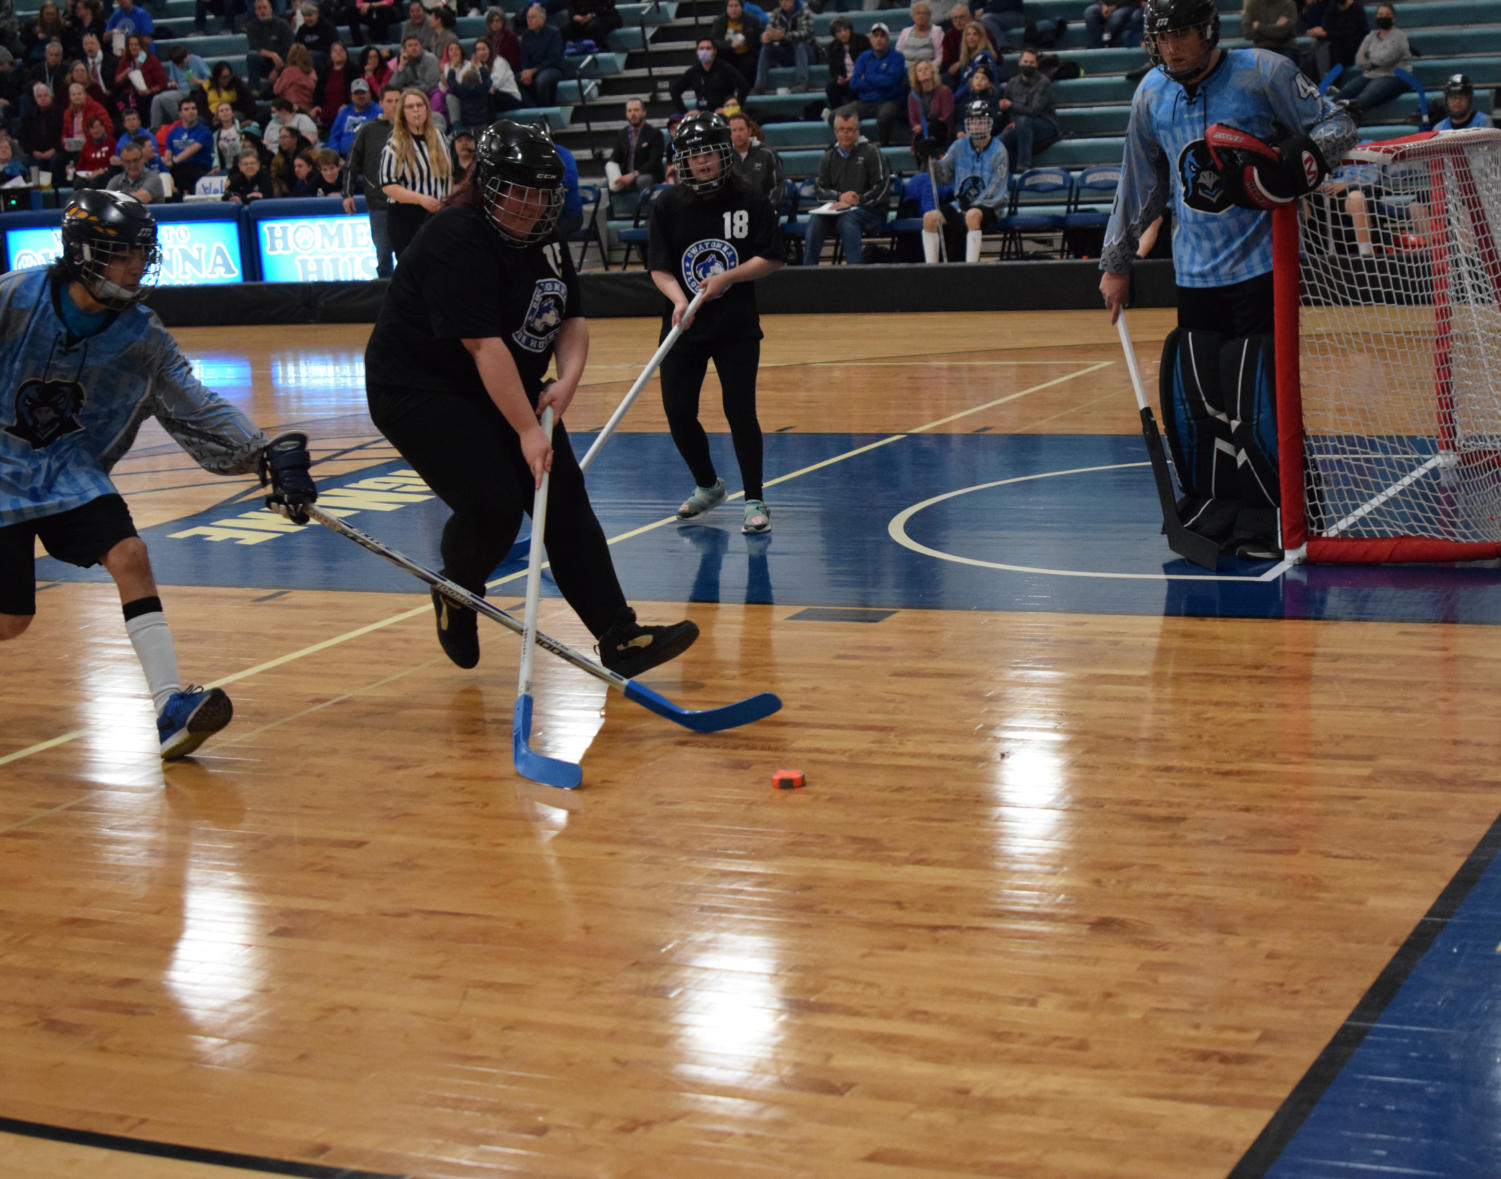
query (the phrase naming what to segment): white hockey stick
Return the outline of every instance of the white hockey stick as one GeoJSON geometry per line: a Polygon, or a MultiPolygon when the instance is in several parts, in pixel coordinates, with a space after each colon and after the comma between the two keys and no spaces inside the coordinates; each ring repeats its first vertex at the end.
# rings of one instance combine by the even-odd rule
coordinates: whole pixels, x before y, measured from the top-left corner
{"type": "Polygon", "coordinates": [[[679,323],[671,329],[607,422],[579,462],[580,470],[586,472],[604,443],[614,431],[647,382],[656,371],[685,329],[685,325],[697,310],[704,297],[705,289],[701,288],[688,305],[679,323]]]}
{"type": "MultiPolygon", "coordinates": [[[[535,493],[527,573],[525,585],[524,642],[519,665],[517,698],[513,712],[513,764],[517,772],[530,780],[565,789],[575,789],[581,784],[581,767],[574,763],[549,757],[531,750],[529,742],[533,705],[531,693],[534,649],[537,636],[541,570],[550,480],[550,473],[544,471],[540,484],[535,493]]],[[[543,431],[550,444],[553,434],[553,410],[550,405],[543,412],[540,422],[543,431]]]]}

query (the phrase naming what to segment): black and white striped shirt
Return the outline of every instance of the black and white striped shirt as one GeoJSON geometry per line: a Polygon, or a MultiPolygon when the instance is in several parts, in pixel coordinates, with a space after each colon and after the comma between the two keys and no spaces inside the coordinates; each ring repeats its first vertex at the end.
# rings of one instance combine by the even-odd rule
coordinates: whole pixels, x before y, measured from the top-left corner
{"type": "Polygon", "coordinates": [[[396,138],[394,133],[387,141],[382,151],[380,166],[380,182],[382,187],[389,185],[399,185],[418,193],[442,200],[448,196],[451,188],[451,175],[436,176],[431,165],[425,140],[413,137],[414,158],[410,168],[404,165],[396,151],[396,138]]]}

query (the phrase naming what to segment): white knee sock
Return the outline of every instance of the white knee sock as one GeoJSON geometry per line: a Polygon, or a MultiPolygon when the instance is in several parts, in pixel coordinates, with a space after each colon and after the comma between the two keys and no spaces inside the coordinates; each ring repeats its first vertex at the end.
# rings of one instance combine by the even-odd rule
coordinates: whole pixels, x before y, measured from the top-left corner
{"type": "Polygon", "coordinates": [[[939,233],[923,229],[922,234],[922,240],[925,263],[939,263],[939,233]]]}
{"type": "Polygon", "coordinates": [[[144,671],[156,710],[160,712],[172,694],[182,690],[172,635],[158,598],[147,598],[126,605],[126,630],[144,671]]]}
{"type": "Polygon", "coordinates": [[[965,259],[968,264],[979,261],[981,253],[982,239],[982,230],[967,230],[966,238],[965,259]]]}

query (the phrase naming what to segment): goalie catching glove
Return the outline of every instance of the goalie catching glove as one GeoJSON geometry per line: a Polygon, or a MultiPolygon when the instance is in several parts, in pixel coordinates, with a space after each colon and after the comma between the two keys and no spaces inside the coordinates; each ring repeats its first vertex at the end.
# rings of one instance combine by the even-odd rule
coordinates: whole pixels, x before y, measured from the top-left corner
{"type": "Polygon", "coordinates": [[[1287,204],[1316,189],[1328,173],[1327,165],[1317,145],[1306,135],[1293,136],[1273,145],[1234,127],[1216,122],[1205,131],[1205,142],[1215,166],[1226,183],[1229,196],[1235,205],[1248,209],[1268,210],[1287,204]]]}
{"type": "Polygon", "coordinates": [[[298,524],[307,524],[309,519],[305,509],[317,500],[316,487],[310,475],[310,461],[306,435],[301,433],[287,433],[274,438],[260,454],[258,468],[261,486],[272,488],[265,501],[268,508],[298,524]]]}

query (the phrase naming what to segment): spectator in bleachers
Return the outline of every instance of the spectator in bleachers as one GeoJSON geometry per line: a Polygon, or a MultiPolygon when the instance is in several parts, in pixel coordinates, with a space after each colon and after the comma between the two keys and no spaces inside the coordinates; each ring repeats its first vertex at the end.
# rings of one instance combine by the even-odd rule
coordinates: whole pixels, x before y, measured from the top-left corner
{"type": "Polygon", "coordinates": [[[1102,1],[1088,5],[1083,14],[1087,48],[1095,49],[1107,47],[1133,47],[1140,44],[1143,18],[1142,10],[1137,0],[1102,1]]]}
{"type": "Polygon", "coordinates": [[[384,43],[389,38],[391,27],[401,19],[401,9],[397,0],[354,0],[348,9],[348,25],[351,37],[351,44],[370,43],[384,43]],[[363,26],[365,30],[365,37],[360,31],[363,26]]]}
{"type": "Polygon", "coordinates": [[[312,197],[318,195],[317,186],[321,179],[318,173],[313,153],[310,148],[298,154],[292,161],[292,176],[286,195],[290,197],[312,197]]]}
{"type": "Polygon", "coordinates": [[[659,130],[647,122],[644,102],[638,98],[628,99],[625,107],[626,125],[618,133],[605,169],[609,191],[618,192],[633,189],[646,189],[661,181],[665,175],[663,164],[664,143],[659,130]]]}
{"type": "Polygon", "coordinates": [[[1408,87],[1395,73],[1396,69],[1410,70],[1413,59],[1411,47],[1404,32],[1396,27],[1394,6],[1384,2],[1376,8],[1376,28],[1366,35],[1356,53],[1355,64],[1362,72],[1362,77],[1338,88],[1338,100],[1359,124],[1368,112],[1395,97],[1408,87]]]}
{"type": "Polygon", "coordinates": [[[398,28],[397,43],[403,45],[409,37],[416,37],[424,50],[432,50],[433,29],[428,19],[422,0],[410,0],[407,9],[409,18],[398,28]]]}
{"type": "Polygon", "coordinates": [[[744,112],[738,112],[728,118],[732,152],[729,163],[733,170],[756,190],[766,196],[774,210],[781,208],[784,195],[781,163],[775,151],[760,141],[760,130],[744,112]]]}
{"type": "Polygon", "coordinates": [[[400,113],[382,152],[380,166],[381,187],[389,202],[389,228],[391,244],[398,260],[427,218],[439,208],[451,190],[452,160],[433,122],[428,96],[422,90],[406,89],[401,94],[400,113]]]}
{"type": "Polygon", "coordinates": [[[1297,63],[1299,55],[1295,42],[1298,32],[1298,13],[1296,0],[1245,0],[1241,21],[1242,35],[1250,40],[1252,47],[1278,53],[1297,63]]]}
{"type": "Polygon", "coordinates": [[[496,6],[486,10],[485,15],[486,32],[484,36],[495,58],[505,61],[511,68],[513,73],[519,71],[521,58],[520,43],[516,33],[509,28],[504,11],[496,6]]]}
{"type": "Polygon", "coordinates": [[[953,137],[955,103],[952,91],[940,81],[933,61],[924,60],[913,65],[909,71],[909,91],[907,101],[907,115],[914,143],[920,138],[928,137],[939,141],[940,146],[945,147],[953,137]]]}
{"type": "Polygon", "coordinates": [[[179,121],[169,130],[162,158],[170,171],[176,192],[185,195],[192,193],[198,179],[212,168],[214,160],[214,135],[209,126],[198,118],[196,100],[186,96],[181,102],[178,113],[179,121]]]}
{"type": "Polygon", "coordinates": [[[278,97],[286,98],[296,110],[309,116],[315,123],[320,114],[316,101],[317,76],[309,50],[301,43],[294,43],[288,50],[283,69],[277,77],[272,92],[278,97]]]}
{"type": "Polygon", "coordinates": [[[317,139],[317,126],[309,116],[296,110],[286,97],[276,97],[270,104],[272,114],[266,125],[264,138],[267,144],[279,143],[281,127],[290,126],[301,136],[314,143],[317,139]]]}
{"type": "Polygon", "coordinates": [[[112,109],[113,103],[110,94],[114,79],[117,62],[113,54],[106,51],[99,37],[91,31],[83,37],[81,61],[88,72],[90,92],[106,109],[112,109]]]}
{"type": "Polygon", "coordinates": [[[794,65],[794,91],[800,93],[808,91],[810,65],[816,49],[811,8],[805,3],[799,8],[796,0],[778,0],[777,7],[770,14],[762,36],[755,86],[751,93],[765,93],[770,87],[768,70],[773,66],[794,65]]]}
{"type": "MultiPolygon", "coordinates": [[[[569,236],[583,227],[583,204],[576,159],[566,147],[553,143],[563,164],[564,172],[563,179],[564,201],[556,226],[556,237],[565,242],[569,236]]],[[[538,119],[537,127],[550,135],[550,130],[547,119],[538,119]]]]}
{"type": "Polygon", "coordinates": [[[1436,124],[1434,130],[1441,131],[1477,129],[1492,127],[1492,120],[1485,113],[1475,108],[1473,99],[1474,89],[1471,79],[1463,73],[1456,73],[1447,79],[1443,90],[1447,116],[1436,124]]]}
{"type": "MultiPolygon", "coordinates": [[[[957,85],[961,66],[960,59],[961,47],[964,31],[974,19],[967,4],[957,3],[950,11],[948,28],[944,31],[939,60],[940,71],[945,82],[957,85]]],[[[982,24],[990,44],[988,48],[999,61],[999,50],[990,31],[982,24]]]]}
{"type": "Polygon", "coordinates": [[[362,77],[352,82],[349,103],[338,110],[333,120],[327,140],[328,145],[342,157],[348,160],[351,156],[355,139],[361,128],[368,122],[380,117],[380,109],[374,101],[370,85],[362,77]]]}
{"type": "Polygon", "coordinates": [[[448,46],[452,44],[458,44],[459,39],[455,31],[456,17],[453,9],[444,4],[429,11],[428,20],[432,35],[431,41],[427,48],[441,64],[444,61],[448,46]]]}
{"type": "Polygon", "coordinates": [[[462,70],[450,69],[446,80],[449,92],[450,126],[485,129],[490,123],[490,81],[488,75],[482,75],[474,62],[465,63],[462,70]]]}
{"type": "Polygon", "coordinates": [[[371,235],[377,258],[377,277],[389,278],[393,269],[393,253],[389,234],[388,201],[380,186],[380,161],[400,108],[401,90],[388,85],[382,91],[380,97],[381,114],[378,118],[367,121],[357,133],[351,150],[345,154],[346,161],[343,208],[351,216],[356,210],[355,195],[365,195],[371,235]]]}
{"type": "Polygon", "coordinates": [[[856,60],[850,86],[861,118],[876,117],[879,143],[884,146],[894,143],[902,117],[907,82],[905,59],[891,45],[889,29],[883,22],[877,22],[871,29],[869,38],[871,47],[856,60]]]}
{"type": "Polygon", "coordinates": [[[356,67],[343,43],[336,40],[331,43],[325,63],[318,70],[314,96],[315,104],[321,112],[320,131],[325,131],[330,127],[334,116],[349,102],[350,86],[357,75],[356,67]]]}
{"type": "Polygon", "coordinates": [[[84,37],[91,34],[102,42],[104,38],[104,21],[97,6],[90,0],[76,0],[72,6],[67,38],[64,42],[66,52],[72,57],[81,57],[86,56],[83,46],[84,37]]]}
{"type": "Polygon", "coordinates": [[[829,78],[825,91],[827,103],[825,118],[830,118],[833,111],[855,100],[850,86],[850,78],[853,73],[855,61],[870,48],[869,40],[863,35],[854,31],[852,23],[848,17],[841,15],[835,17],[830,25],[831,39],[826,48],[829,78]]]}
{"type": "Polygon", "coordinates": [[[312,142],[291,126],[282,126],[278,132],[278,148],[272,159],[269,170],[275,195],[279,197],[290,195],[295,183],[295,170],[293,164],[298,155],[312,147],[312,142]]]}
{"type": "Polygon", "coordinates": [[[389,82],[395,67],[395,61],[386,55],[382,49],[376,46],[366,45],[360,52],[360,77],[367,82],[373,94],[378,94],[389,82]]]}
{"type": "Polygon", "coordinates": [[[106,119],[97,117],[90,122],[86,139],[68,170],[74,188],[101,187],[107,182],[110,171],[110,160],[113,149],[112,138],[108,131],[106,119]]]}
{"type": "MultiPolygon", "coordinates": [[[[993,126],[998,128],[1001,124],[999,101],[1002,95],[988,68],[982,67],[975,70],[970,77],[964,96],[963,105],[968,105],[976,101],[983,101],[992,113],[993,126]]],[[[956,99],[956,110],[959,105],[956,99]]]]}
{"type": "Polygon", "coordinates": [[[160,62],[145,46],[138,34],[130,34],[126,39],[126,51],[118,63],[112,95],[118,108],[122,111],[129,106],[141,111],[143,122],[148,121],[152,99],[166,88],[166,75],[160,62]]]}
{"type": "Polygon", "coordinates": [[[716,19],[710,30],[710,35],[721,58],[733,65],[749,84],[755,81],[761,45],[762,24],[756,17],[746,12],[740,0],[726,0],[724,10],[716,19]]]}
{"type": "Polygon", "coordinates": [[[454,173],[453,183],[455,188],[471,174],[476,150],[476,141],[473,133],[462,128],[452,137],[452,146],[454,173]]]}
{"type": "Polygon", "coordinates": [[[1368,32],[1367,18],[1361,0],[1314,0],[1303,9],[1302,20],[1307,32],[1315,44],[1310,60],[1304,62],[1304,72],[1314,78],[1323,78],[1336,64],[1348,69],[1354,66],[1356,53],[1368,32]]]}
{"type": "Polygon", "coordinates": [[[154,22],[150,14],[143,8],[135,6],[134,0],[117,0],[117,7],[106,22],[105,29],[107,35],[119,31],[126,35],[133,33],[139,34],[144,44],[149,45],[154,35],[154,22]]]}
{"type": "Polygon", "coordinates": [[[25,163],[14,156],[15,146],[8,134],[0,135],[0,185],[16,178],[29,176],[29,169],[25,163]]]}
{"type": "Polygon", "coordinates": [[[204,87],[210,76],[209,68],[202,58],[188,52],[186,46],[179,43],[169,47],[163,67],[167,82],[163,91],[153,97],[150,112],[150,125],[154,130],[176,120],[180,101],[194,90],[204,87]]]}
{"type": "Polygon", "coordinates": [[[39,8],[36,17],[20,26],[20,38],[23,60],[32,64],[41,61],[50,42],[56,41],[61,49],[71,37],[71,29],[61,15],[58,5],[52,0],[47,0],[39,8]]]}
{"type": "Polygon", "coordinates": [[[25,82],[29,86],[41,81],[50,87],[55,95],[66,93],[68,82],[69,67],[65,60],[62,42],[53,39],[44,46],[42,60],[30,66],[25,73],[25,82]]]}
{"type": "Polygon", "coordinates": [[[674,104],[680,114],[688,112],[682,95],[688,90],[695,91],[695,109],[716,111],[732,98],[738,103],[745,98],[747,88],[745,80],[735,68],[719,57],[712,38],[702,37],[696,43],[696,63],[688,68],[673,84],[670,92],[674,104]]]}
{"type": "MultiPolygon", "coordinates": [[[[979,262],[983,232],[995,229],[1009,199],[1009,156],[1003,144],[993,137],[990,116],[983,101],[975,101],[965,110],[965,131],[940,158],[932,159],[933,180],[953,188],[953,200],[938,205],[928,177],[918,175],[909,188],[918,188],[923,214],[922,238],[925,262],[939,262],[939,233],[942,228],[948,261],[957,261],[962,251],[964,262],[979,262]]],[[[922,140],[919,162],[925,164],[934,143],[922,140]]]]}
{"type": "MultiPolygon", "coordinates": [[[[436,94],[432,95],[434,104],[445,116],[449,127],[458,126],[461,112],[456,87],[463,85],[462,76],[467,66],[461,42],[455,41],[444,44],[441,53],[437,54],[439,61],[439,82],[436,94]],[[454,76],[455,85],[451,86],[449,78],[451,72],[454,76]]],[[[470,98],[472,105],[475,95],[471,89],[470,98]]]]}
{"type": "Polygon", "coordinates": [[[131,108],[121,112],[119,119],[123,131],[116,140],[115,155],[111,162],[113,167],[120,167],[119,153],[127,143],[132,142],[143,133],[143,126],[139,111],[131,108]]]}
{"type": "Polygon", "coordinates": [[[236,112],[230,103],[221,101],[214,108],[214,166],[212,171],[227,174],[235,168],[244,143],[244,139],[236,117],[236,112]]]}
{"type": "Polygon", "coordinates": [[[336,27],[320,10],[318,4],[306,2],[300,8],[301,21],[294,31],[294,41],[305,46],[311,54],[315,71],[326,63],[332,45],[339,39],[336,27]]]}
{"type": "Polygon", "coordinates": [[[252,147],[246,147],[240,154],[237,168],[230,174],[221,197],[223,201],[247,205],[258,199],[269,198],[275,195],[270,175],[263,165],[259,152],[252,147]]]}
{"type": "Polygon", "coordinates": [[[504,58],[494,56],[490,41],[483,37],[474,41],[472,63],[488,86],[487,97],[490,119],[504,112],[518,108],[523,104],[519,84],[509,62],[504,58]]]}
{"type": "Polygon", "coordinates": [[[900,30],[895,43],[896,50],[901,53],[909,68],[918,61],[931,61],[937,66],[941,62],[944,33],[933,23],[931,7],[927,0],[917,0],[909,8],[912,24],[900,30]]]}
{"type": "Polygon", "coordinates": [[[843,246],[846,263],[858,264],[863,261],[862,234],[877,230],[886,220],[889,205],[891,177],[889,165],[883,153],[860,134],[860,110],[853,103],[836,110],[833,121],[836,143],[824,152],[815,183],[816,195],[821,202],[837,204],[840,210],[837,214],[812,214],[809,219],[804,256],[804,265],[816,265],[831,223],[843,246]]]}
{"type": "Polygon", "coordinates": [[[62,123],[59,135],[59,141],[65,153],[70,155],[80,150],[88,136],[88,125],[96,119],[109,121],[110,117],[106,109],[89,96],[86,84],[74,80],[67,87],[68,105],[62,108],[62,123]]]}
{"type": "Polygon", "coordinates": [[[961,38],[959,69],[953,91],[956,104],[961,106],[967,101],[972,79],[976,72],[982,70],[988,73],[993,83],[1000,79],[999,61],[992,50],[984,29],[978,22],[972,22],[966,28],[961,38]]]}
{"type": "Polygon", "coordinates": [[[1059,137],[1058,119],[1051,90],[1052,80],[1039,69],[1036,49],[1023,48],[1019,58],[1017,73],[1007,80],[1003,94],[998,103],[1003,119],[1009,119],[1000,136],[1015,169],[1020,172],[1031,167],[1034,156],[1047,148],[1059,137]]]}
{"type": "Polygon", "coordinates": [[[615,0],[569,0],[567,19],[561,34],[568,43],[592,41],[600,52],[607,51],[609,35],[623,25],[623,18],[616,9],[615,0]]]}
{"type": "Polygon", "coordinates": [[[429,95],[438,88],[440,73],[437,58],[425,49],[415,36],[408,35],[403,42],[401,58],[390,79],[390,83],[404,90],[417,89],[429,95]]]}
{"type": "Polygon", "coordinates": [[[245,33],[249,51],[247,58],[247,80],[253,92],[260,93],[266,83],[273,82],[283,67],[286,55],[293,43],[292,31],[287,22],[274,16],[270,0],[255,0],[252,19],[247,22],[245,33]]]}
{"type": "Polygon", "coordinates": [[[521,37],[521,69],[517,75],[524,102],[532,106],[550,107],[555,105],[558,82],[561,80],[564,61],[564,47],[561,32],[548,24],[546,10],[539,4],[532,4],[526,11],[526,31],[521,37]]]}
{"type": "Polygon", "coordinates": [[[133,141],[120,148],[121,171],[110,179],[105,186],[108,190],[126,192],[144,204],[159,203],[165,201],[165,190],[159,174],[145,167],[145,149],[140,141],[133,141]]]}

